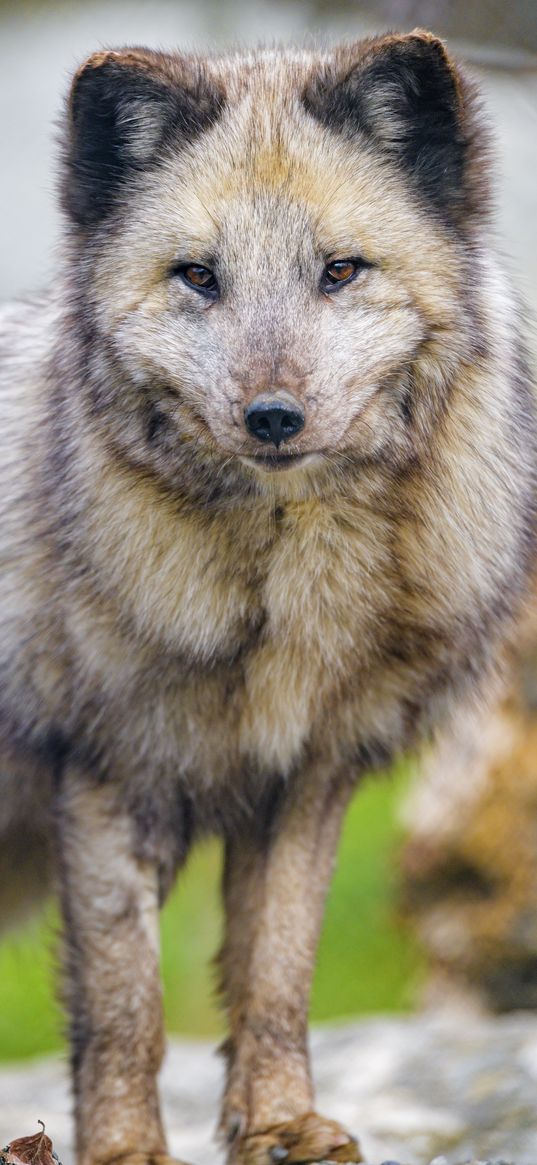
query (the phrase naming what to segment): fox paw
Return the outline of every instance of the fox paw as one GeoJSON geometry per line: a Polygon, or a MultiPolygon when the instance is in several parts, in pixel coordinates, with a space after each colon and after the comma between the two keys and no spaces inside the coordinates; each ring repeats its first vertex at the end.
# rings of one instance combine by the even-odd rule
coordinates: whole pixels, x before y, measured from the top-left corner
{"type": "Polygon", "coordinates": [[[243,1135],[237,1142],[231,1157],[232,1165],[306,1165],[336,1163],[347,1163],[355,1165],[363,1161],[358,1142],[337,1123],[311,1112],[302,1115],[291,1121],[278,1124],[262,1131],[243,1135]]]}

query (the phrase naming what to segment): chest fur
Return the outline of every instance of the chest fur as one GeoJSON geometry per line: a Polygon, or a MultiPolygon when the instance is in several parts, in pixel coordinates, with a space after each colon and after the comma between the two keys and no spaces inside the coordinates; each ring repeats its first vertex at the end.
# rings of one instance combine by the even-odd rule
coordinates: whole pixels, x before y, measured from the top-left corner
{"type": "MultiPolygon", "coordinates": [[[[365,668],[378,639],[386,604],[390,602],[390,528],[385,518],[372,518],[355,506],[347,508],[309,499],[277,509],[252,509],[203,520],[188,516],[175,525],[174,538],[161,536],[137,554],[132,544],[122,548],[122,567],[114,554],[105,561],[115,566],[114,588],[141,638],[161,647],[161,656],[180,658],[175,681],[157,682],[151,700],[158,703],[157,721],[165,723],[167,736],[180,738],[182,754],[207,772],[251,762],[264,768],[286,772],[296,760],[329,698],[365,668]]],[[[138,669],[144,666],[138,650],[138,669]]]]}

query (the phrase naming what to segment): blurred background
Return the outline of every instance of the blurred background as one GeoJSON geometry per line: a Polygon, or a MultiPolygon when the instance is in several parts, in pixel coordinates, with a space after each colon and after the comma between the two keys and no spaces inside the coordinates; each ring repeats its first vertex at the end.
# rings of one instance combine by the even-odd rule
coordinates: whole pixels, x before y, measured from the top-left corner
{"type": "MultiPolygon", "coordinates": [[[[480,726],[466,725],[423,765],[402,764],[387,778],[366,781],[348,816],[322,938],[313,994],[313,1019],[405,1010],[454,995],[495,1011],[537,1005],[537,630],[530,621],[521,631],[520,655],[509,697],[480,726]]],[[[454,50],[480,78],[497,142],[498,230],[516,282],[533,314],[537,309],[537,2],[529,0],[380,0],[377,4],[337,0],[173,0],[107,2],[8,3],[0,0],[0,88],[2,181],[0,185],[0,301],[44,286],[53,275],[59,224],[55,203],[55,128],[70,75],[85,56],[99,47],[133,43],[204,50],[224,44],[299,40],[312,32],[330,41],[392,29],[408,31],[419,24],[447,37],[454,50]]],[[[219,849],[214,843],[197,850],[163,913],[163,964],[168,1030],[196,1035],[217,1035],[221,1030],[210,962],[219,942],[219,849]]],[[[0,950],[0,1059],[18,1059],[62,1046],[61,1021],[52,990],[56,918],[53,904],[46,917],[9,939],[0,950]]],[[[533,325],[530,344],[537,352],[533,325]]]]}

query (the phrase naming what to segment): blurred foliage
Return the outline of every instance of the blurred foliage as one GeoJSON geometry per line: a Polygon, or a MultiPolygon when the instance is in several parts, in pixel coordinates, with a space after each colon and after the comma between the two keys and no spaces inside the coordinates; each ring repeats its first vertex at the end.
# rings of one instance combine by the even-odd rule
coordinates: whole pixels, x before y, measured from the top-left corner
{"type": "MultiPolygon", "coordinates": [[[[313,994],[312,1019],[326,1020],[345,1015],[410,1008],[424,971],[412,938],[398,926],[393,907],[397,877],[396,855],[399,841],[395,818],[397,802],[407,780],[402,770],[391,778],[366,781],[348,814],[331,891],[319,954],[313,994]]],[[[162,914],[162,930],[166,1020],[169,1031],[193,1035],[218,1036],[224,1028],[215,997],[211,959],[218,948],[221,924],[219,901],[220,854],[217,842],[198,846],[162,914]]],[[[15,1059],[61,1048],[62,1017],[53,995],[54,934],[57,928],[55,912],[51,908],[43,921],[15,939],[8,940],[0,951],[0,1059],[15,1059]]]]}

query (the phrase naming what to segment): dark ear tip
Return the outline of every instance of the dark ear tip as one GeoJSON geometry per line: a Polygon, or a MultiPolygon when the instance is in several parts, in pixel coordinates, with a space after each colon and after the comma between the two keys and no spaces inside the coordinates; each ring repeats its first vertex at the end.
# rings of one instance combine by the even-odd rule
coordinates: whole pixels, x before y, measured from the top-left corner
{"type": "Polygon", "coordinates": [[[126,48],[124,49],[109,49],[96,51],[83,61],[81,65],[75,74],[75,78],[81,75],[88,70],[97,69],[106,64],[143,67],[148,67],[149,63],[148,57],[141,51],[126,48]]]}
{"type": "Polygon", "coordinates": [[[72,116],[74,109],[76,100],[81,90],[85,88],[88,83],[91,83],[96,74],[105,66],[111,63],[114,64],[121,55],[119,52],[112,50],[104,50],[95,52],[85,59],[76,71],[72,79],[68,97],[68,105],[69,111],[72,116]]]}
{"type": "Polygon", "coordinates": [[[435,34],[425,29],[417,28],[409,33],[388,35],[381,46],[389,56],[395,50],[400,63],[404,63],[406,56],[409,66],[413,66],[426,73],[430,72],[450,86],[455,104],[460,108],[462,104],[461,95],[460,73],[456,64],[443,40],[435,34]]]}
{"type": "Polygon", "coordinates": [[[413,39],[425,45],[428,45],[445,51],[445,42],[436,34],[427,29],[421,27],[417,27],[407,34],[404,34],[403,39],[411,40],[413,39]]]}
{"type": "Polygon", "coordinates": [[[142,52],[131,49],[108,49],[94,52],[84,60],[75,73],[72,80],[69,99],[72,102],[81,82],[91,81],[93,77],[97,77],[101,70],[106,69],[118,70],[132,68],[149,70],[149,62],[142,52]]]}
{"type": "Polygon", "coordinates": [[[439,62],[448,67],[452,72],[456,72],[456,67],[446,45],[445,41],[441,38],[428,30],[420,28],[416,28],[409,33],[402,35],[400,39],[402,43],[412,47],[423,53],[436,57],[439,62]]]}
{"type": "Polygon", "coordinates": [[[84,77],[105,65],[109,63],[115,63],[122,55],[120,51],[114,50],[101,50],[93,53],[83,61],[74,74],[71,86],[71,91],[75,90],[80,80],[84,77]]]}

